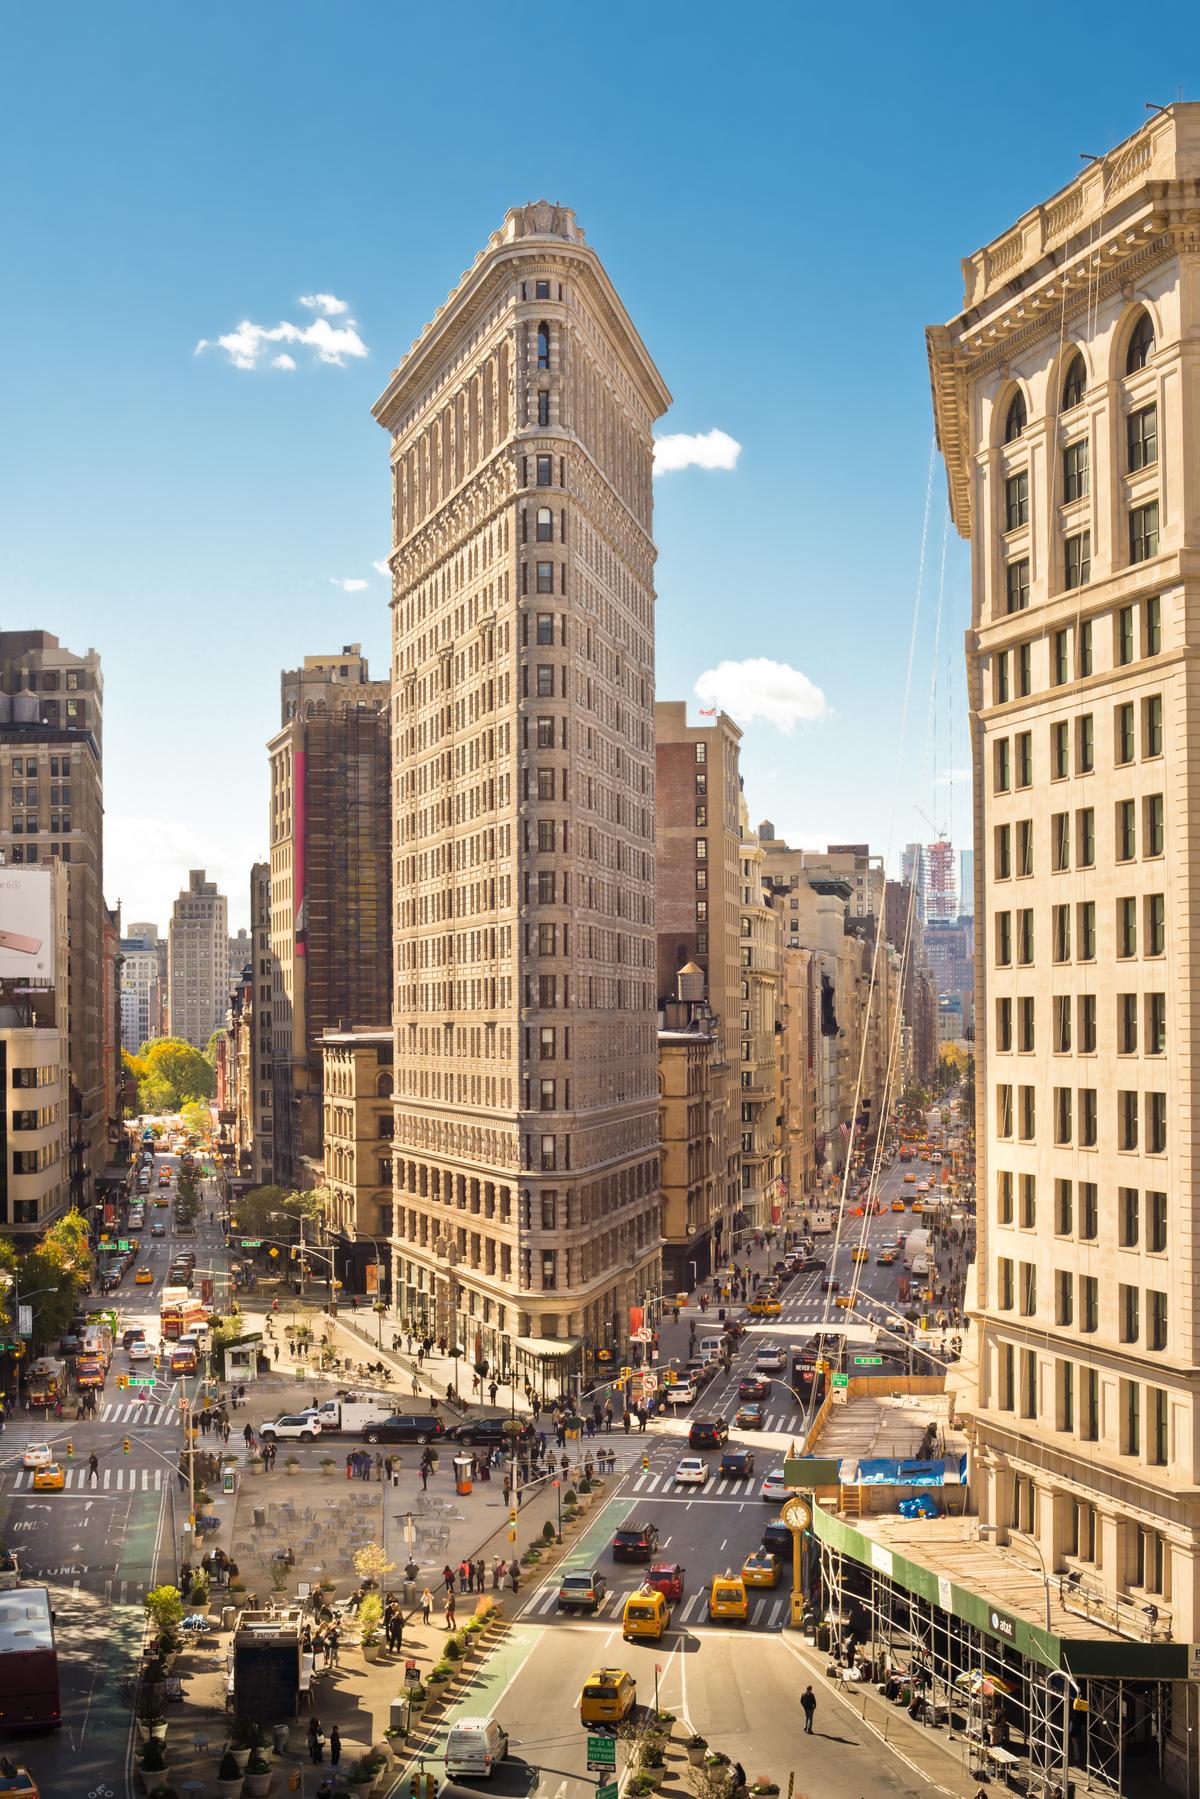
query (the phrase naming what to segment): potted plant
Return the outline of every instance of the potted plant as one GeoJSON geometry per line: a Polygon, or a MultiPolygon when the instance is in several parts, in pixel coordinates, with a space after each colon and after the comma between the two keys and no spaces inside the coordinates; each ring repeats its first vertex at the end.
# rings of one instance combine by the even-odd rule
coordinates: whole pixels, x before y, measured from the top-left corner
{"type": "Polygon", "coordinates": [[[289,1583],[290,1569],[286,1563],[276,1560],[270,1564],[270,1575],[272,1590],[276,1593],[281,1593],[285,1591],[289,1583]]]}
{"type": "Polygon", "coordinates": [[[262,1475],[264,1464],[261,1454],[256,1452],[249,1457],[248,1465],[251,1475],[262,1475]]]}
{"type": "Polygon", "coordinates": [[[323,1474],[328,1477],[333,1476],[336,1472],[337,1468],[337,1464],[333,1457],[326,1455],[321,1458],[319,1465],[323,1474]]]}
{"type": "Polygon", "coordinates": [[[703,1764],[708,1747],[708,1740],[699,1734],[692,1734],[685,1743],[685,1750],[689,1763],[694,1767],[699,1767],[703,1764]]]}
{"type": "Polygon", "coordinates": [[[458,1634],[452,1634],[446,1638],[444,1649],[444,1659],[452,1664],[462,1659],[463,1651],[462,1643],[458,1634]]]}
{"type": "Polygon", "coordinates": [[[551,1544],[555,1541],[556,1533],[556,1527],[549,1519],[543,1524],[542,1534],[543,1538],[547,1544],[551,1544]]]}
{"type": "Polygon", "coordinates": [[[676,1714],[668,1710],[664,1710],[654,1713],[653,1728],[665,1741],[670,1739],[673,1733],[673,1727],[676,1721],[676,1714]]]}
{"type": "Polygon", "coordinates": [[[432,1667],[427,1678],[430,1688],[439,1690],[433,1696],[440,1696],[440,1689],[450,1679],[452,1670],[449,1662],[441,1660],[432,1667]]]}
{"type": "Polygon", "coordinates": [[[375,1765],[367,1755],[354,1761],[348,1769],[347,1778],[352,1789],[361,1794],[367,1794],[375,1783],[376,1773],[375,1765]]]}
{"type": "Polygon", "coordinates": [[[285,1467],[286,1473],[290,1476],[296,1476],[300,1470],[300,1462],[298,1457],[294,1455],[289,1455],[285,1460],[285,1467]]]}
{"type": "Polygon", "coordinates": [[[382,1615],[382,1601],[377,1591],[365,1595],[359,1608],[358,1618],[360,1630],[360,1640],[365,1660],[373,1663],[380,1659],[380,1626],[382,1615]]]}
{"type": "Polygon", "coordinates": [[[226,1748],[227,1754],[231,1755],[238,1767],[240,1773],[244,1773],[251,1753],[258,1745],[257,1739],[259,1727],[251,1720],[239,1717],[233,1722],[226,1748]]]}
{"type": "Polygon", "coordinates": [[[407,1688],[407,1694],[410,1716],[417,1716],[423,1711],[429,1695],[428,1689],[423,1683],[419,1682],[407,1688]]]}
{"type": "Polygon", "coordinates": [[[142,1791],[147,1792],[158,1783],[158,1776],[166,1772],[167,1764],[164,1744],[160,1739],[151,1737],[138,1752],[137,1761],[138,1783],[142,1791]]]}
{"type": "Polygon", "coordinates": [[[239,1799],[243,1789],[243,1765],[232,1750],[226,1750],[218,1764],[217,1779],[218,1790],[224,1799],[239,1799]]]}
{"type": "Polygon", "coordinates": [[[265,1799],[270,1790],[271,1778],[271,1762],[257,1749],[252,1751],[245,1770],[243,1790],[248,1799],[265,1799]]]}
{"type": "Polygon", "coordinates": [[[188,1603],[194,1610],[208,1605],[210,1595],[209,1576],[201,1569],[195,1571],[192,1576],[188,1596],[188,1603]]]}
{"type": "Polygon", "coordinates": [[[197,1487],[194,1493],[194,1505],[197,1513],[202,1513],[212,1506],[212,1493],[204,1487],[197,1487]]]}

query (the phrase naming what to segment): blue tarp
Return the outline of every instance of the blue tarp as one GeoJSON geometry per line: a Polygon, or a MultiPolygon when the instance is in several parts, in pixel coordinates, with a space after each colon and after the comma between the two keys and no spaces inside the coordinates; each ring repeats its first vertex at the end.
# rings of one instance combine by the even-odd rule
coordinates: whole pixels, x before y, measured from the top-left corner
{"type": "Polygon", "coordinates": [[[848,1458],[841,1463],[840,1478],[842,1485],[884,1485],[927,1488],[966,1484],[966,1455],[943,1460],[923,1461],[893,1458],[859,1459],[856,1464],[848,1458]]]}

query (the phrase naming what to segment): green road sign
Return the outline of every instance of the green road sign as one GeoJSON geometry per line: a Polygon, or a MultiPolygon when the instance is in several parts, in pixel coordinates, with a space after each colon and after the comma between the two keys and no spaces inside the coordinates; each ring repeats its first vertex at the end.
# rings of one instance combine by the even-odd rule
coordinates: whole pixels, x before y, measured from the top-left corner
{"type": "Polygon", "coordinates": [[[883,1357],[880,1355],[854,1355],[852,1359],[855,1366],[863,1367],[868,1366],[877,1366],[882,1365],[883,1357]]]}
{"type": "Polygon", "coordinates": [[[116,1246],[118,1252],[128,1252],[130,1247],[130,1242],[126,1239],[118,1239],[116,1246]]]}
{"type": "Polygon", "coordinates": [[[244,1249],[255,1249],[262,1246],[262,1239],[241,1239],[241,1247],[244,1249]]]}
{"type": "Polygon", "coordinates": [[[616,1737],[589,1735],[587,1739],[587,1767],[589,1771],[616,1770],[616,1737]]]}
{"type": "Polygon", "coordinates": [[[839,1373],[835,1372],[832,1377],[832,1386],[835,1388],[847,1388],[849,1377],[846,1373],[839,1373]]]}
{"type": "Polygon", "coordinates": [[[597,1785],[595,1799],[617,1799],[619,1789],[617,1783],[601,1783],[597,1785]]]}
{"type": "Polygon", "coordinates": [[[153,1388],[156,1384],[156,1380],[154,1376],[149,1377],[129,1376],[127,1382],[128,1386],[132,1388],[153,1388]]]}

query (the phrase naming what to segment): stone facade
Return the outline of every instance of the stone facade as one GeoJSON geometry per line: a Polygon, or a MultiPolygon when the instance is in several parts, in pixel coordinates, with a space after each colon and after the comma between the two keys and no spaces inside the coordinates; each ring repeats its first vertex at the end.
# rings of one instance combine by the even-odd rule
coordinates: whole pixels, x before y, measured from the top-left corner
{"type": "Polygon", "coordinates": [[[326,1031],[322,1040],[324,1072],[324,1184],[332,1196],[324,1224],[331,1240],[338,1246],[338,1271],[348,1292],[371,1292],[367,1268],[380,1263],[385,1293],[390,1271],[389,1239],[392,1231],[393,1039],[391,1027],[357,1027],[351,1031],[326,1031]]]}
{"type": "Polygon", "coordinates": [[[215,1029],[224,1026],[228,1002],[227,931],[227,902],[201,870],[192,870],[174,905],[168,933],[169,1032],[203,1051],[215,1029]]]}
{"type": "Polygon", "coordinates": [[[249,1023],[251,1064],[249,1090],[251,1112],[248,1132],[239,1122],[240,1135],[248,1139],[249,1161],[239,1164],[239,1173],[257,1184],[269,1184],[274,1178],[273,1009],[275,989],[274,966],[271,943],[270,879],[269,863],[252,864],[250,876],[251,932],[254,975],[252,1004],[249,1023]]]}
{"type": "MultiPolygon", "coordinates": [[[[717,1158],[711,1059],[719,1044],[718,1029],[702,1004],[672,1001],[664,1009],[664,1026],[658,1034],[662,1174],[663,1286],[665,1294],[693,1291],[713,1270],[719,1237],[713,1239],[713,1214],[719,1214],[723,1169],[717,1158]]],[[[695,971],[698,987],[703,977],[695,964],[684,965],[695,971]]]]}
{"type": "Polygon", "coordinates": [[[1194,368],[1200,348],[1200,282],[1194,208],[1200,169],[1200,106],[1173,106],[966,262],[963,311],[928,335],[936,417],[956,525],[972,542],[973,612],[967,652],[975,798],[977,1128],[979,1209],[973,1466],[980,1508],[1001,1530],[1031,1534],[1052,1574],[1065,1569],[1144,1634],[1152,1608],[1157,1630],[1185,1643],[1200,1636],[1200,1361],[1197,1342],[1196,1007],[1200,968],[1191,842],[1200,759],[1192,743],[1200,710],[1194,670],[1200,639],[1200,472],[1194,368]]]}
{"type": "Polygon", "coordinates": [[[741,1190],[734,1242],[739,1232],[754,1231],[771,1221],[771,1207],[783,1197],[778,1184],[783,1171],[783,1131],[779,1122],[788,1098],[780,1089],[783,1075],[777,1038],[782,1026],[781,962],[783,943],[782,918],[773,893],[764,886],[762,847],[744,817],[741,849],[739,1045],[737,1067],[741,1125],[741,1190]]]}
{"type": "Polygon", "coordinates": [[[392,376],[374,414],[389,434],[393,491],[393,679],[395,811],[396,1291],[401,1304],[492,1362],[522,1355],[544,1368],[584,1369],[599,1350],[625,1344],[630,1312],[658,1288],[659,1222],[654,885],[654,620],[651,428],[670,398],[606,274],[568,210],[542,202],[512,210],[392,376]]]}
{"type": "Polygon", "coordinates": [[[14,990],[0,982],[0,1100],[4,1108],[3,1152],[0,1158],[0,1231],[17,1242],[32,1242],[72,1204],[72,1143],[68,872],[59,861],[48,861],[27,877],[48,887],[45,902],[55,936],[54,982],[45,988],[14,990]]]}

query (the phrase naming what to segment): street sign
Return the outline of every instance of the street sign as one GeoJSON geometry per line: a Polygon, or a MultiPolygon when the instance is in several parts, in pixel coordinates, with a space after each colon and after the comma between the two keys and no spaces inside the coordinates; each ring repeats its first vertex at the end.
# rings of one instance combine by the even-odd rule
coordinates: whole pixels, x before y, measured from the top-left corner
{"type": "Polygon", "coordinates": [[[132,1388],[153,1388],[157,1382],[154,1377],[129,1376],[127,1379],[127,1385],[132,1388]]]}
{"type": "Polygon", "coordinates": [[[589,1735],[587,1739],[587,1771],[603,1771],[616,1769],[616,1737],[589,1735]]]}
{"type": "Polygon", "coordinates": [[[125,1253],[129,1251],[130,1244],[128,1239],[118,1239],[116,1246],[119,1252],[125,1253]]]}
{"type": "Polygon", "coordinates": [[[597,1784],[595,1799],[617,1799],[619,1788],[616,1782],[602,1783],[597,1784]]]}
{"type": "Polygon", "coordinates": [[[32,1305],[18,1303],[18,1335],[27,1338],[32,1337],[32,1305]]]}
{"type": "Polygon", "coordinates": [[[277,1258],[280,1254],[278,1247],[271,1247],[269,1250],[269,1256],[272,1258],[277,1258]]]}
{"type": "Polygon", "coordinates": [[[241,1239],[241,1247],[244,1249],[254,1249],[262,1246],[263,1239],[251,1239],[241,1239]]]}
{"type": "Polygon", "coordinates": [[[643,1372],[641,1376],[641,1383],[643,1392],[650,1393],[656,1391],[658,1387],[658,1377],[656,1373],[650,1372],[643,1372]]]}
{"type": "Polygon", "coordinates": [[[847,1388],[849,1376],[845,1373],[834,1372],[832,1376],[832,1384],[833,1388],[847,1388]]]}
{"type": "Polygon", "coordinates": [[[419,1684],[420,1678],[417,1662],[412,1659],[408,1659],[405,1664],[404,1677],[405,1684],[412,1685],[419,1684]]]}
{"type": "Polygon", "coordinates": [[[883,1359],[881,1355],[856,1355],[852,1357],[853,1366],[861,1367],[882,1365],[883,1359]]]}
{"type": "Polygon", "coordinates": [[[652,1341],[653,1334],[651,1330],[643,1327],[636,1330],[631,1333],[631,1340],[640,1343],[647,1343],[652,1341]]]}

